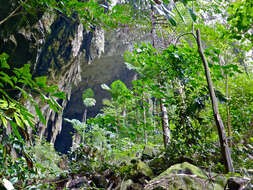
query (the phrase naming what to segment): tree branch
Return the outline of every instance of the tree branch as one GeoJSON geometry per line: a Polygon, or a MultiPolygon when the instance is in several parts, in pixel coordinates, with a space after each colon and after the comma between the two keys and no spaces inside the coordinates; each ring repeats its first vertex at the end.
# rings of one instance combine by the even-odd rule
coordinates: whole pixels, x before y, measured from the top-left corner
{"type": "Polygon", "coordinates": [[[192,33],[185,33],[178,36],[174,45],[176,45],[181,37],[185,36],[186,35],[192,35],[196,40],[197,38],[194,33],[190,32],[192,33]]]}

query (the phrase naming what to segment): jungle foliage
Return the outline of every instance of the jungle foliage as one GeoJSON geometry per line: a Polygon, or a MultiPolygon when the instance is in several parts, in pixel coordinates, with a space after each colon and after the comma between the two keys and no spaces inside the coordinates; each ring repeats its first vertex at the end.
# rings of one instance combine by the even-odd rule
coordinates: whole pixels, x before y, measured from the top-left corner
{"type": "Polygon", "coordinates": [[[88,29],[92,30],[96,27],[111,29],[119,27],[135,27],[140,26],[156,34],[150,43],[137,43],[132,52],[125,52],[124,59],[128,68],[136,72],[136,80],[132,80],[132,84],[129,88],[120,80],[115,81],[111,84],[101,84],[101,88],[110,93],[112,99],[105,99],[103,109],[96,117],[87,119],[88,108],[95,105],[94,93],[92,89],[86,89],[82,95],[83,105],[86,107],[82,122],[75,119],[67,119],[73,126],[80,138],[80,142],[72,148],[67,156],[59,156],[50,144],[40,140],[35,141],[33,136],[36,132],[36,117],[47,127],[47,122],[40,108],[40,104],[46,104],[56,112],[62,111],[58,101],[65,98],[64,93],[59,91],[57,86],[49,86],[45,76],[34,78],[31,73],[29,63],[19,68],[12,68],[8,62],[8,55],[3,52],[0,56],[0,135],[0,179],[7,180],[17,188],[22,189],[47,189],[55,187],[47,178],[65,177],[83,172],[97,172],[111,168],[124,179],[124,168],[119,165],[139,156],[145,146],[151,146],[167,158],[166,163],[170,165],[184,161],[190,161],[203,168],[219,173],[234,172],[238,175],[248,175],[248,170],[253,168],[252,156],[253,138],[253,71],[251,67],[252,63],[252,48],[252,28],[253,18],[252,1],[248,0],[234,1],[213,0],[210,4],[205,1],[198,2],[187,0],[172,1],[132,0],[110,7],[110,1],[46,0],[27,0],[18,2],[18,7],[0,22],[0,27],[17,13],[27,16],[46,11],[66,17],[73,20],[77,18],[88,29]],[[213,111],[212,99],[206,73],[197,40],[198,34],[195,30],[201,31],[203,47],[203,55],[207,61],[207,65],[210,70],[213,88],[218,102],[219,119],[223,121],[225,137],[233,161],[234,171],[227,169],[224,157],[220,148],[220,134],[216,130],[217,120],[213,111]],[[167,132],[168,142],[164,143],[164,119],[167,120],[167,132]],[[162,39],[166,47],[156,47],[155,42],[162,39]],[[35,115],[26,106],[32,105],[35,115]]]}

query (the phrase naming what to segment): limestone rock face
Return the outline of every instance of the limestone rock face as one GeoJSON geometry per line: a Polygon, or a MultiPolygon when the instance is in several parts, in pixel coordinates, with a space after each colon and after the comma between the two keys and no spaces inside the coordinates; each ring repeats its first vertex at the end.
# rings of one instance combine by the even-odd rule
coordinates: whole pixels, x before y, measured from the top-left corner
{"type": "MultiPolygon", "coordinates": [[[[57,85],[61,91],[65,92],[67,96],[67,100],[59,100],[59,104],[61,104],[64,109],[71,95],[72,86],[77,84],[81,79],[81,65],[87,64],[90,59],[91,55],[90,51],[91,47],[91,42],[93,38],[93,33],[84,29],[82,24],[74,17],[71,19],[55,15],[51,13],[43,12],[38,12],[34,15],[16,16],[11,17],[2,24],[1,23],[0,36],[0,53],[6,52],[10,57],[8,61],[11,67],[20,67],[27,63],[31,63],[32,73],[35,76],[48,76],[49,85],[57,85]]],[[[40,104],[40,108],[45,116],[47,122],[47,126],[43,126],[38,120],[36,127],[38,130],[40,137],[46,137],[50,142],[54,143],[57,135],[60,133],[62,126],[62,114],[57,114],[50,109],[48,105],[40,104]]],[[[8,15],[20,5],[17,0],[10,1],[6,0],[0,0],[0,21],[9,16],[8,15]]],[[[33,113],[35,113],[34,107],[27,102],[26,107],[33,113]]],[[[100,48],[94,47],[95,50],[100,48]]],[[[31,129],[29,134],[32,134],[31,129]]]]}
{"type": "MultiPolygon", "coordinates": [[[[51,32],[50,27],[55,19],[55,15],[47,13],[39,13],[33,16],[29,15],[25,17],[19,15],[8,18],[4,23],[0,25],[0,53],[4,52],[10,55],[8,62],[14,67],[19,67],[27,63],[31,63],[33,70],[38,57],[39,53],[42,47],[45,42],[47,35],[51,32]]],[[[8,0],[0,0],[0,19],[1,21],[8,17],[11,12],[19,5],[17,0],[10,1],[8,0]]]]}
{"type": "MultiPolygon", "coordinates": [[[[86,46],[91,40],[92,36],[92,32],[87,32],[83,29],[83,25],[77,22],[73,23],[63,18],[57,18],[51,27],[53,32],[48,36],[40,54],[35,69],[35,76],[45,75],[49,77],[50,83],[58,86],[61,91],[65,92],[67,96],[67,100],[62,101],[61,104],[64,109],[71,95],[72,85],[76,85],[81,79],[81,65],[87,63],[87,49],[90,49],[86,46]]],[[[48,140],[54,144],[56,137],[60,132],[62,127],[62,114],[57,114],[51,110],[50,110],[48,106],[44,108],[44,112],[46,116],[47,121],[49,124],[49,128],[46,128],[39,124],[40,136],[47,136],[48,140]]]]}

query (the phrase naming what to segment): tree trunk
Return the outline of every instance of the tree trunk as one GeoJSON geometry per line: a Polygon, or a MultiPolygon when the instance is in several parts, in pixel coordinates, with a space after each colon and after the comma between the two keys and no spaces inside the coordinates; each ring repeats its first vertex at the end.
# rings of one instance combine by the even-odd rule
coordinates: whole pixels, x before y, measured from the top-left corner
{"type": "Polygon", "coordinates": [[[124,102],[124,107],[122,113],[123,123],[123,127],[126,128],[127,128],[127,114],[126,105],[124,102]]]}
{"type": "Polygon", "coordinates": [[[143,116],[143,130],[144,140],[144,144],[147,144],[147,140],[148,142],[147,137],[147,133],[146,128],[147,122],[146,118],[147,120],[146,115],[146,109],[145,105],[144,101],[145,103],[145,98],[143,94],[142,98],[142,102],[143,116]]]}
{"type": "Polygon", "coordinates": [[[146,126],[147,126],[146,109],[144,105],[143,108],[143,125],[144,139],[144,144],[147,144],[148,141],[147,136],[146,126]]]}
{"type": "Polygon", "coordinates": [[[204,66],[206,78],[207,79],[208,87],[212,103],[212,107],[215,120],[218,130],[222,155],[224,160],[224,164],[227,172],[233,172],[234,170],[231,155],[229,147],[227,141],[226,134],[222,119],[221,118],[219,113],[217,100],[215,94],[213,86],[209,69],[207,60],[203,52],[203,48],[202,47],[200,33],[199,29],[196,31],[197,35],[197,42],[199,54],[202,60],[204,66]]]}
{"type": "Polygon", "coordinates": [[[85,123],[86,123],[87,117],[87,108],[85,108],[85,110],[83,114],[82,122],[85,123]]]}
{"type": "Polygon", "coordinates": [[[160,102],[160,107],[162,115],[161,117],[162,125],[163,134],[164,146],[166,150],[168,146],[168,144],[170,141],[170,130],[169,126],[168,117],[167,109],[164,104],[164,99],[161,99],[160,102]]]}
{"type": "MultiPolygon", "coordinates": [[[[140,125],[139,116],[139,111],[137,107],[137,106],[139,103],[137,98],[138,94],[136,93],[134,93],[135,99],[135,103],[136,107],[135,112],[135,117],[136,121],[135,119],[136,131],[136,142],[139,142],[140,137],[139,136],[139,132],[138,130],[140,125]]],[[[136,72],[133,77],[132,81],[136,81],[138,78],[138,76],[136,72]]]]}
{"type": "MultiPolygon", "coordinates": [[[[231,122],[231,117],[230,112],[229,101],[226,106],[227,118],[227,125],[228,135],[230,139],[229,140],[229,146],[232,147],[232,137],[231,122]]],[[[226,74],[226,97],[228,98],[228,102],[230,97],[229,88],[228,81],[228,77],[226,74]]]]}
{"type": "Polygon", "coordinates": [[[118,112],[120,111],[115,110],[117,111],[116,114],[116,130],[117,138],[119,138],[119,131],[121,123],[120,122],[120,116],[118,112]]]}
{"type": "MultiPolygon", "coordinates": [[[[136,115],[136,122],[135,120],[136,124],[135,122],[136,126],[136,135],[137,133],[136,137],[136,141],[139,142],[140,142],[139,139],[140,139],[139,135],[139,131],[138,130],[140,125],[139,116],[139,112],[137,108],[135,113],[136,115]]],[[[136,105],[138,103],[137,101],[136,105]]]]}

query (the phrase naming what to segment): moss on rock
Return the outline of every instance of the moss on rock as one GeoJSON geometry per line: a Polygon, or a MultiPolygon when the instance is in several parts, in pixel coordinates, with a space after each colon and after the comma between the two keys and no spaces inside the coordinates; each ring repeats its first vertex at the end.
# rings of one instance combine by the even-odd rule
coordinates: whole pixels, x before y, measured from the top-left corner
{"type": "Polygon", "coordinates": [[[196,190],[200,190],[204,189],[207,190],[211,189],[220,190],[224,189],[222,185],[218,184],[216,181],[212,182],[209,179],[203,170],[189,163],[185,162],[183,163],[177,164],[172,166],[158,176],[156,177],[147,184],[144,189],[147,190],[159,189],[172,190],[187,189],[196,190]]]}

